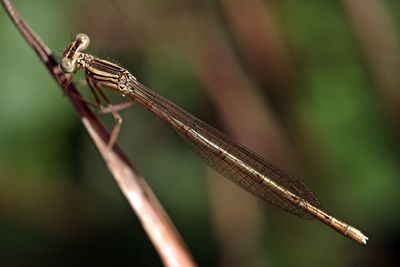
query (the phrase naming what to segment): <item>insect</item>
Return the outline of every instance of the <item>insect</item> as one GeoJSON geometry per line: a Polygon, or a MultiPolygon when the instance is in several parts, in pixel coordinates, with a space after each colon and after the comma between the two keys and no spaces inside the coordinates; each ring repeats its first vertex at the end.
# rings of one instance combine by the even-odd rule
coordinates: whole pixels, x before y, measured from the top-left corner
{"type": "MultiPolygon", "coordinates": [[[[106,88],[126,97],[154,114],[173,128],[182,138],[186,140],[203,159],[208,164],[227,178],[245,190],[284,210],[303,218],[311,219],[316,218],[341,234],[361,244],[365,244],[368,239],[361,231],[344,222],[337,219],[321,210],[319,201],[304,183],[291,177],[279,168],[233,140],[223,133],[195,117],[165,98],[139,82],[130,72],[118,65],[82,52],[88,47],[90,40],[86,34],[80,33],[64,52],[60,67],[64,73],[73,73],[81,69],[85,71],[88,84],[98,100],[96,92],[106,99],[102,90],[106,88]]],[[[118,114],[110,108],[117,121],[112,133],[109,143],[112,147],[120,128],[121,120],[118,114]]]]}

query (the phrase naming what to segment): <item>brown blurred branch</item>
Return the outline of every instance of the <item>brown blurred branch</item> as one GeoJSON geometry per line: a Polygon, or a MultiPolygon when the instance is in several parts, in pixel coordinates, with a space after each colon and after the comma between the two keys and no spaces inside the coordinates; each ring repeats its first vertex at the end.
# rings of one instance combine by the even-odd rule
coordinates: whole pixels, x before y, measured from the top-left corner
{"type": "Polygon", "coordinates": [[[396,28],[387,9],[387,3],[384,1],[370,0],[342,0],[345,11],[346,11],[353,26],[355,35],[357,37],[369,70],[380,94],[397,126],[400,126],[400,81],[399,77],[400,61],[400,43],[396,28]]]}
{"type": "Polygon", "coordinates": [[[226,17],[229,29],[237,43],[239,48],[239,52],[249,64],[252,70],[263,83],[269,88],[277,90],[274,93],[282,94],[281,90],[285,90],[289,89],[295,72],[294,67],[290,60],[287,50],[280,35],[279,30],[273,17],[272,3],[270,1],[254,0],[243,1],[241,0],[220,0],[223,11],[226,17]]]}
{"type": "MultiPolygon", "coordinates": [[[[229,45],[217,31],[210,14],[199,14],[197,10],[192,10],[191,18],[195,21],[190,31],[197,35],[183,34],[181,36],[186,36],[184,43],[192,61],[194,68],[208,93],[213,101],[218,112],[218,116],[228,131],[237,140],[266,158],[290,170],[298,169],[297,162],[285,132],[274,112],[263,99],[238,61],[229,45]],[[186,37],[191,35],[192,39],[186,37]]],[[[242,192],[234,186],[230,186],[225,180],[211,177],[210,181],[213,200],[215,222],[214,223],[223,251],[221,266],[264,266],[268,260],[260,246],[265,224],[257,200],[253,197],[242,192]],[[225,204],[230,203],[230,208],[225,204]],[[241,232],[240,229],[248,229],[241,232]]]]}
{"type": "Polygon", "coordinates": [[[1,1],[8,14],[27,42],[35,51],[44,65],[45,65],[79,114],[81,120],[122,191],[139,218],[146,232],[166,266],[195,266],[193,259],[176,229],[151,190],[140,174],[136,170],[119,147],[116,144],[113,149],[109,149],[107,145],[110,136],[108,132],[91,111],[86,104],[82,101],[79,93],[74,85],[68,82],[67,76],[60,72],[58,65],[49,48],[32,32],[24,21],[16,11],[10,1],[6,0],[1,1]]]}

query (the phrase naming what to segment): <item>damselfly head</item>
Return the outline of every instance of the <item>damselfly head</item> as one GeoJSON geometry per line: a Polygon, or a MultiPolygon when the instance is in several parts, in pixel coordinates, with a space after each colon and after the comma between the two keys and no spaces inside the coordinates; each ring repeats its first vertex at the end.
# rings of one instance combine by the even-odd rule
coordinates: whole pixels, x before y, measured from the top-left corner
{"type": "Polygon", "coordinates": [[[63,55],[63,59],[61,60],[60,67],[61,71],[65,73],[73,73],[76,69],[76,62],[77,60],[80,56],[82,51],[87,48],[90,42],[90,38],[86,34],[82,33],[80,33],[76,35],[75,39],[64,51],[63,55]]]}

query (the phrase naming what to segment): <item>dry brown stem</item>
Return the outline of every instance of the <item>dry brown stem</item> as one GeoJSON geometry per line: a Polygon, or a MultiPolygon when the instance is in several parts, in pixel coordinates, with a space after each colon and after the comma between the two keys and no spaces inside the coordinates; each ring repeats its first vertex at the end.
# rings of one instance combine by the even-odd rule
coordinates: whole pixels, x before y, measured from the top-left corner
{"type": "Polygon", "coordinates": [[[168,216],[145,181],[133,166],[120,148],[116,144],[112,150],[107,145],[110,135],[103,125],[99,121],[84,101],[80,101],[81,97],[74,84],[68,82],[67,77],[61,72],[55,59],[52,55],[51,51],[30,29],[17,12],[9,0],[1,0],[2,3],[10,17],[27,42],[35,51],[42,62],[47,68],[65,94],[69,99],[81,118],[81,120],[123,193],[140,220],[147,234],[155,247],[163,262],[167,266],[195,266],[194,260],[168,216]]]}
{"type": "Polygon", "coordinates": [[[379,94],[382,98],[389,113],[397,126],[400,126],[400,113],[399,109],[400,103],[400,92],[399,94],[400,81],[398,78],[398,71],[400,68],[400,42],[394,22],[388,9],[385,1],[363,0],[342,0],[344,9],[347,13],[367,65],[371,75],[379,94]]]}

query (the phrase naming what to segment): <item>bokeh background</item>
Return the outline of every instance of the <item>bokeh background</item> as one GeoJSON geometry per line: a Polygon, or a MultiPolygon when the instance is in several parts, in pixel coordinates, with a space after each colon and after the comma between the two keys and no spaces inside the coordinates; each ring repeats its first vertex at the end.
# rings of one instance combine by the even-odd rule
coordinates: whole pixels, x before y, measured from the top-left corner
{"type": "MultiPolygon", "coordinates": [[[[362,230],[370,239],[367,246],[358,246],[317,221],[306,221],[275,208],[239,189],[207,167],[168,126],[137,106],[121,112],[124,122],[118,141],[151,186],[176,225],[200,266],[398,266],[400,237],[399,220],[400,183],[399,148],[400,114],[400,1],[357,0],[317,1],[216,0],[212,1],[176,0],[129,1],[119,0],[54,1],[50,0],[15,1],[15,5],[25,19],[58,57],[77,32],[86,32],[91,38],[90,52],[125,66],[142,82],[280,166],[309,185],[322,202],[325,210],[362,230]]],[[[160,266],[161,262],[135,216],[107,170],[74,111],[53,80],[11,23],[2,9],[0,19],[0,266],[85,266],[89,265],[136,266],[160,266]]],[[[99,115],[111,130],[114,122],[110,116],[99,115]]],[[[119,97],[110,95],[114,102],[122,101],[119,97]]],[[[80,89],[90,99],[87,88],[80,89]]],[[[81,73],[75,80],[84,78],[81,73]]]]}

